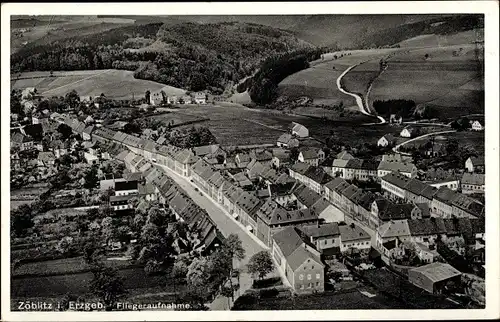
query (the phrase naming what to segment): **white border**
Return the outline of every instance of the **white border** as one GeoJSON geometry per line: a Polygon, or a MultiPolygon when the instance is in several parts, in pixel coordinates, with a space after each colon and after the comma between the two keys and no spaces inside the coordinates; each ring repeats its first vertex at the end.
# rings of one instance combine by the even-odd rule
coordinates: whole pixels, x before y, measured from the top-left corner
{"type": "Polygon", "coordinates": [[[2,264],[1,294],[2,320],[9,321],[94,321],[111,320],[120,321],[145,320],[308,320],[341,319],[345,320],[396,319],[473,319],[497,318],[500,316],[498,307],[500,283],[499,274],[499,181],[499,140],[498,123],[499,119],[498,72],[498,34],[499,26],[497,1],[454,1],[392,2],[342,2],[236,3],[94,3],[64,3],[58,4],[36,3],[18,4],[10,3],[1,5],[1,38],[2,42],[1,61],[1,118],[2,122],[1,131],[2,142],[1,147],[1,196],[2,214],[1,218],[2,264]],[[308,311],[252,311],[238,312],[234,311],[212,312],[127,312],[71,313],[67,312],[47,313],[34,312],[30,313],[10,312],[10,261],[9,206],[10,202],[9,175],[10,164],[9,115],[10,66],[10,15],[82,15],[101,14],[156,15],[163,12],[167,15],[221,15],[318,14],[382,14],[481,13],[485,14],[485,49],[486,143],[485,150],[487,167],[486,212],[487,259],[486,278],[486,300],[487,306],[485,310],[354,310],[308,311]]]}

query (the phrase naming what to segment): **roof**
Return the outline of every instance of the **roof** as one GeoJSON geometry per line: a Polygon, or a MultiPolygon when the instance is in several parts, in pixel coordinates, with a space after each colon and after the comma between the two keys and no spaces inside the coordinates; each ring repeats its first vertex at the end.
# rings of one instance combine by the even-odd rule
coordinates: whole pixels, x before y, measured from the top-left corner
{"type": "Polygon", "coordinates": [[[56,157],[55,156],[52,152],[40,152],[38,155],[38,160],[44,162],[55,161],[56,157]]]}
{"type": "Polygon", "coordinates": [[[336,159],[349,160],[354,158],[351,154],[344,150],[345,151],[343,151],[338,154],[337,153],[336,159]]]}
{"type": "Polygon", "coordinates": [[[120,182],[115,182],[115,191],[132,190],[138,189],[138,182],[136,181],[118,181],[120,182]]]}
{"type": "Polygon", "coordinates": [[[139,194],[141,195],[145,195],[154,194],[155,192],[155,187],[150,183],[144,183],[146,184],[141,184],[138,186],[139,194]]]}
{"type": "Polygon", "coordinates": [[[198,160],[195,157],[194,153],[192,151],[185,149],[182,150],[175,154],[174,159],[177,161],[182,163],[183,164],[189,164],[194,163],[198,160]]]}
{"type": "Polygon", "coordinates": [[[407,173],[411,173],[417,169],[413,163],[406,162],[390,161],[386,161],[382,160],[379,164],[377,169],[379,170],[388,171],[395,171],[407,173]]]}
{"type": "Polygon", "coordinates": [[[337,177],[325,184],[325,187],[331,190],[333,190],[341,184],[343,183],[347,183],[344,179],[340,177],[337,177]]]}
{"type": "Polygon", "coordinates": [[[339,228],[338,223],[334,222],[330,223],[308,225],[305,225],[298,228],[305,233],[308,236],[315,238],[335,236],[340,235],[340,232],[339,228]]]}
{"type": "Polygon", "coordinates": [[[348,225],[339,225],[339,229],[341,237],[342,242],[356,241],[359,240],[371,239],[371,236],[363,229],[359,226],[355,224],[352,224],[348,225]]]}
{"type": "Polygon", "coordinates": [[[145,143],[143,149],[149,152],[156,152],[157,150],[157,144],[153,141],[149,140],[145,140],[145,143]]]}
{"type": "Polygon", "coordinates": [[[379,164],[376,162],[372,160],[366,160],[354,158],[353,159],[347,160],[347,162],[344,167],[346,168],[359,169],[366,170],[370,170],[374,171],[377,170],[379,164]]]}
{"type": "Polygon", "coordinates": [[[31,124],[23,127],[23,131],[24,131],[26,135],[29,135],[33,137],[39,135],[43,134],[43,128],[41,124],[31,124]]]}
{"type": "Polygon", "coordinates": [[[457,192],[450,189],[444,186],[441,186],[437,191],[434,196],[434,199],[450,204],[457,198],[458,194],[457,192]]]}
{"type": "Polygon", "coordinates": [[[300,152],[300,153],[306,161],[307,160],[315,159],[319,157],[318,155],[318,151],[314,149],[308,149],[300,152]]]}
{"type": "Polygon", "coordinates": [[[465,172],[462,177],[461,182],[462,184],[479,185],[484,185],[485,183],[485,174],[471,173],[465,172]]]}
{"type": "Polygon", "coordinates": [[[327,182],[331,181],[332,177],[325,172],[323,168],[319,167],[311,167],[305,172],[307,173],[303,174],[312,180],[322,185],[327,183],[327,182]]]}
{"type": "Polygon", "coordinates": [[[92,125],[87,127],[83,130],[83,133],[89,134],[90,135],[94,129],[94,126],[92,125]]]}
{"type": "Polygon", "coordinates": [[[126,201],[131,199],[137,196],[133,195],[130,195],[129,193],[129,195],[111,196],[110,197],[110,202],[126,201]]]}
{"type": "Polygon", "coordinates": [[[316,202],[322,198],[319,194],[314,191],[306,186],[302,184],[298,187],[297,187],[293,193],[299,202],[308,208],[312,207],[316,202]]]}
{"type": "Polygon", "coordinates": [[[195,155],[198,156],[203,156],[214,153],[219,149],[219,145],[213,144],[214,145],[209,145],[194,147],[192,149],[195,155]]]}
{"type": "Polygon", "coordinates": [[[292,135],[288,133],[284,133],[278,138],[277,142],[288,144],[288,142],[292,139],[292,135]]]}
{"type": "Polygon", "coordinates": [[[299,131],[304,130],[308,131],[308,129],[304,126],[298,123],[294,122],[292,122],[293,127],[292,130],[293,131],[299,131]]]}
{"type": "Polygon", "coordinates": [[[93,133],[93,136],[98,136],[109,140],[113,139],[114,136],[116,132],[110,129],[104,127],[100,127],[100,128],[95,129],[93,133]]]}
{"type": "Polygon", "coordinates": [[[19,132],[15,132],[11,137],[11,140],[12,142],[20,144],[25,142],[29,142],[33,141],[31,138],[19,132]]]}
{"type": "Polygon", "coordinates": [[[430,264],[414,268],[408,271],[411,272],[417,272],[424,275],[432,281],[437,282],[443,281],[457,276],[461,276],[462,274],[461,272],[451,266],[451,265],[439,262],[435,262],[430,264]]]}
{"type": "Polygon", "coordinates": [[[408,236],[410,235],[410,231],[408,225],[407,220],[392,220],[382,225],[377,229],[377,233],[383,238],[389,238],[403,236],[408,236]]]}
{"type": "Polygon", "coordinates": [[[286,258],[288,264],[292,269],[294,271],[302,265],[303,263],[309,259],[312,259],[319,264],[323,266],[323,265],[319,257],[315,255],[306,249],[301,247],[299,247],[291,254],[286,258]]]}
{"type": "Polygon", "coordinates": [[[285,257],[285,258],[292,254],[297,248],[301,246],[304,242],[297,231],[295,227],[290,226],[286,228],[273,234],[273,239],[276,243],[285,257]]]}
{"type": "Polygon", "coordinates": [[[416,220],[408,219],[408,225],[410,232],[412,236],[424,235],[428,235],[443,234],[447,232],[446,227],[442,218],[437,218],[431,217],[433,218],[414,219],[416,220]]]}
{"type": "Polygon", "coordinates": [[[257,161],[252,164],[252,162],[247,166],[248,170],[248,175],[251,179],[252,178],[256,177],[262,174],[266,169],[266,168],[263,164],[258,161],[257,161]]]}
{"type": "Polygon", "coordinates": [[[309,164],[301,162],[297,162],[289,168],[290,170],[301,174],[304,175],[311,166],[309,164]]]}
{"type": "Polygon", "coordinates": [[[394,135],[392,134],[386,134],[381,137],[384,138],[389,142],[391,142],[394,141],[396,139],[394,135]]]}
{"type": "Polygon", "coordinates": [[[261,201],[254,193],[250,193],[246,191],[243,191],[235,203],[236,204],[234,205],[239,207],[249,215],[255,219],[255,214],[258,210],[259,206],[261,205],[261,201]]]}
{"type": "Polygon", "coordinates": [[[484,166],[485,164],[485,160],[484,156],[479,156],[481,157],[470,157],[470,159],[473,165],[476,166],[484,166]]]}
{"type": "Polygon", "coordinates": [[[270,152],[263,150],[265,151],[255,151],[250,154],[251,157],[257,161],[267,161],[271,160],[273,156],[272,155],[270,152]]]}

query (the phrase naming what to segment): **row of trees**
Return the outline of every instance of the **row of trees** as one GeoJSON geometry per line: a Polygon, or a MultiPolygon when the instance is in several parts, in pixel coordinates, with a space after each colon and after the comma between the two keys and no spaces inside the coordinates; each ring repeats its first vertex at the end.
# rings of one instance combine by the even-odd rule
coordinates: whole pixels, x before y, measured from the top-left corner
{"type": "Polygon", "coordinates": [[[244,86],[248,86],[248,91],[252,101],[258,104],[266,104],[271,103],[278,97],[278,85],[283,79],[292,74],[309,67],[309,61],[320,59],[323,49],[302,49],[277,56],[273,56],[266,59],[255,76],[251,77],[251,81],[244,83],[238,89],[240,92],[246,89],[244,86]]]}

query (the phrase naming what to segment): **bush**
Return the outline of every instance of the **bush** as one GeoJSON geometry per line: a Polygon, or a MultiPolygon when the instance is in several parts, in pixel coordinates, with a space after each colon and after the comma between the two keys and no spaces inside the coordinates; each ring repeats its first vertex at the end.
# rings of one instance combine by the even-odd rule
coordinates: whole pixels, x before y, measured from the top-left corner
{"type": "Polygon", "coordinates": [[[264,289],[259,291],[259,297],[262,298],[268,298],[277,297],[279,294],[280,293],[278,289],[276,288],[270,288],[268,289],[264,289]]]}

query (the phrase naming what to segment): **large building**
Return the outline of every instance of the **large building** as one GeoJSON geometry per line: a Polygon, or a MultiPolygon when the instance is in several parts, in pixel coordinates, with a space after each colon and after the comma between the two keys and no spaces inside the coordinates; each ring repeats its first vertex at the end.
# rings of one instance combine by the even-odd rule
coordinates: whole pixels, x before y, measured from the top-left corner
{"type": "Polygon", "coordinates": [[[430,293],[437,294],[444,293],[449,282],[459,284],[461,280],[462,273],[448,264],[437,262],[408,270],[408,279],[411,283],[420,288],[425,290],[430,293]]]}
{"type": "Polygon", "coordinates": [[[295,292],[301,294],[305,293],[324,292],[324,283],[325,267],[320,258],[320,253],[311,244],[307,243],[301,238],[300,233],[295,227],[289,227],[279,232],[275,233],[273,237],[272,255],[277,264],[279,270],[281,270],[295,292]]]}

